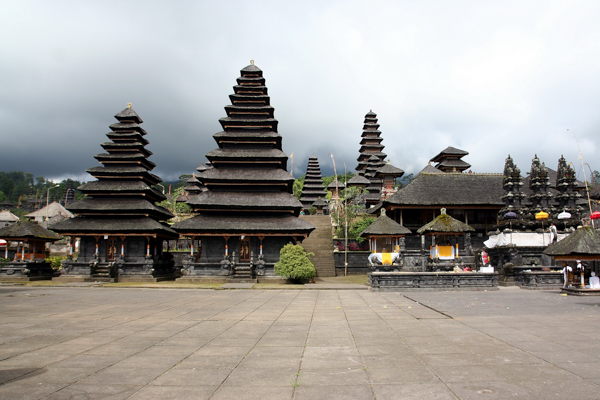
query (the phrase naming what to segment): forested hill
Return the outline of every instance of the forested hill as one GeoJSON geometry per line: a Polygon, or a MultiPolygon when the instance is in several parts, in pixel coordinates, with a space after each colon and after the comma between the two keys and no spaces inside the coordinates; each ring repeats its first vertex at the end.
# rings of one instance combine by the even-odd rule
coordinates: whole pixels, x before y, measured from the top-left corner
{"type": "MultiPolygon", "coordinates": [[[[68,186],[68,179],[61,182],[56,182],[48,181],[42,176],[34,178],[33,174],[21,171],[13,171],[11,172],[0,172],[0,201],[7,200],[15,204],[19,204],[25,200],[45,198],[49,189],[49,201],[60,201],[65,194],[68,186]]],[[[81,185],[81,182],[72,180],[71,187],[74,189],[81,185]]],[[[82,195],[77,192],[78,197],[82,195]]]]}

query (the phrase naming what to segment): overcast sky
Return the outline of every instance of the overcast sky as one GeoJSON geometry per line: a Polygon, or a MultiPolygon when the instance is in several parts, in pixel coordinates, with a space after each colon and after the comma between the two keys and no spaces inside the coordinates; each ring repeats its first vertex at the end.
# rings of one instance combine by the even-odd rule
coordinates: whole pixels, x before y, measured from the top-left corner
{"type": "Polygon", "coordinates": [[[414,174],[447,145],[466,150],[473,172],[500,172],[509,153],[525,175],[535,154],[554,170],[562,153],[583,178],[576,137],[584,160],[594,170],[599,170],[600,94],[600,1],[592,1],[241,1],[0,1],[0,171],[20,170],[56,179],[94,179],[84,171],[98,164],[93,155],[100,153],[114,115],[130,103],[143,120],[156,174],[169,181],[193,171],[217,145],[211,135],[222,130],[219,123],[241,70],[253,59],[265,76],[286,154],[294,154],[294,176],[304,174],[309,155],[317,155],[325,176],[333,171],[329,153],[334,153],[338,172],[356,168],[364,117],[370,109],[378,115],[385,153],[393,165],[414,174]]]}

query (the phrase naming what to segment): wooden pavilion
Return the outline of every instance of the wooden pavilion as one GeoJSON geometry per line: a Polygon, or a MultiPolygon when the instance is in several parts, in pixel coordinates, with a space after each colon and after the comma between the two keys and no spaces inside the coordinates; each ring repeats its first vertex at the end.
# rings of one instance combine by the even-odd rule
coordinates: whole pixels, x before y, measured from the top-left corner
{"type": "Polygon", "coordinates": [[[465,235],[467,233],[476,231],[472,227],[446,214],[446,208],[441,208],[441,214],[418,230],[417,233],[422,235],[431,237],[430,258],[429,267],[435,269],[445,269],[447,270],[456,265],[460,258],[460,252],[457,237],[465,235]]]}
{"type": "MultiPolygon", "coordinates": [[[[400,260],[400,254],[404,246],[404,237],[411,234],[411,231],[385,215],[385,211],[383,208],[379,217],[360,234],[360,236],[366,238],[369,242],[372,253],[369,257],[369,261],[373,264],[377,263],[382,265],[384,269],[389,270],[392,264],[400,260]]],[[[373,266],[372,270],[376,269],[373,266]]]]}
{"type": "MultiPolygon", "coordinates": [[[[47,257],[45,245],[49,242],[54,242],[60,239],[60,236],[33,222],[25,221],[21,221],[14,224],[0,228],[0,239],[4,239],[7,243],[16,242],[17,246],[13,259],[3,266],[0,270],[0,281],[51,279],[54,271],[46,260],[47,257]]],[[[4,258],[8,258],[8,244],[5,250],[4,258]]]]}

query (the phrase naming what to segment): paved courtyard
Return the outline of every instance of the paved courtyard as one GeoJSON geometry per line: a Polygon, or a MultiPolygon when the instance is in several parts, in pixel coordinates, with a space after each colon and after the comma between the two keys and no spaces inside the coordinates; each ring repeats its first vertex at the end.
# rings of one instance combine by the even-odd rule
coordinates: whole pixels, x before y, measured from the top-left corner
{"type": "Polygon", "coordinates": [[[566,297],[554,292],[529,291],[509,288],[488,292],[444,292],[374,293],[362,290],[231,290],[131,289],[94,287],[60,288],[0,287],[0,399],[420,399],[600,399],[600,298],[566,297]]]}

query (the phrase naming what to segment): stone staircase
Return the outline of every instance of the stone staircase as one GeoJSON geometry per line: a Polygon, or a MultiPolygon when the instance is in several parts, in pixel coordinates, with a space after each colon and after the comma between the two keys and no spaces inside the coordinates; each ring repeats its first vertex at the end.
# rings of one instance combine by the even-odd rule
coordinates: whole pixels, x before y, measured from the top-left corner
{"type": "Polygon", "coordinates": [[[331,222],[330,217],[326,215],[300,215],[301,219],[314,225],[317,228],[311,233],[309,237],[301,243],[307,252],[313,252],[315,255],[311,258],[316,269],[318,277],[332,277],[336,276],[333,252],[331,222]]]}
{"type": "Polygon", "coordinates": [[[110,266],[103,264],[104,265],[99,265],[94,268],[92,272],[92,280],[98,282],[114,282],[114,280],[111,276],[110,271],[110,266]]]}
{"type": "Polygon", "coordinates": [[[235,282],[236,283],[257,283],[257,279],[252,277],[252,270],[249,262],[239,262],[235,265],[233,277],[226,281],[229,283],[235,282]]]}

